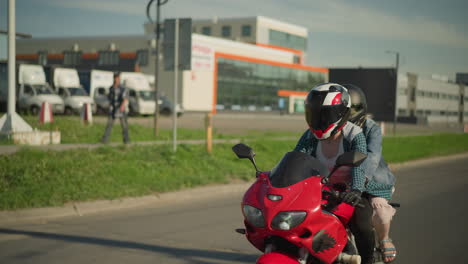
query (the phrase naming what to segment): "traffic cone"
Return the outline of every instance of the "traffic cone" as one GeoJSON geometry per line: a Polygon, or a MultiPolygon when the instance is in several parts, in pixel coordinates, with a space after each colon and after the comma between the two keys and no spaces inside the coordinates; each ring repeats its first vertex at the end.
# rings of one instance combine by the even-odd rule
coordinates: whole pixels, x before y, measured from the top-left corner
{"type": "Polygon", "coordinates": [[[91,104],[87,103],[85,103],[82,108],[81,115],[81,119],[84,124],[92,124],[92,113],[91,104]]]}
{"type": "Polygon", "coordinates": [[[41,106],[41,110],[39,116],[39,122],[42,124],[49,123],[53,123],[53,116],[51,108],[49,103],[47,102],[43,102],[41,106]]]}

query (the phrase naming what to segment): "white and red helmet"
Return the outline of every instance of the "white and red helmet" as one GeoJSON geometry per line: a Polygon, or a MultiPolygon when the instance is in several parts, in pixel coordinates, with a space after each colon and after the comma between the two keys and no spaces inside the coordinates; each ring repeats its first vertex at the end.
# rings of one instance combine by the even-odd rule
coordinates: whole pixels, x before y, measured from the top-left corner
{"type": "Polygon", "coordinates": [[[311,89],[305,101],[305,112],[306,120],[311,131],[317,139],[322,140],[326,139],[341,130],[348,120],[350,115],[351,100],[348,92],[346,88],[336,83],[324,83],[326,84],[321,84],[311,89]]]}

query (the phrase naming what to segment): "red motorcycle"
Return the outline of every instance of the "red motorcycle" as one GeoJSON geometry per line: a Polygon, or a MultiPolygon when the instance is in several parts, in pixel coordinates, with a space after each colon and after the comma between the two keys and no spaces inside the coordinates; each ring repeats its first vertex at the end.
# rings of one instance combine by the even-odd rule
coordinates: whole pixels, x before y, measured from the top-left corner
{"type": "Polygon", "coordinates": [[[232,148],[239,158],[246,158],[251,161],[257,172],[257,181],[246,191],[241,205],[244,218],[245,229],[237,229],[236,231],[245,235],[251,244],[264,253],[257,260],[257,264],[281,264],[346,263],[359,264],[361,259],[357,252],[352,234],[347,228],[347,224],[353,213],[354,207],[341,202],[343,195],[346,191],[346,186],[328,184],[328,177],[341,166],[357,166],[362,163],[367,156],[363,153],[353,152],[347,152],[338,157],[335,167],[330,173],[322,163],[310,155],[299,152],[290,152],[285,155],[275,168],[268,172],[259,171],[254,159],[255,154],[251,148],[243,144],[238,144],[232,148]]]}

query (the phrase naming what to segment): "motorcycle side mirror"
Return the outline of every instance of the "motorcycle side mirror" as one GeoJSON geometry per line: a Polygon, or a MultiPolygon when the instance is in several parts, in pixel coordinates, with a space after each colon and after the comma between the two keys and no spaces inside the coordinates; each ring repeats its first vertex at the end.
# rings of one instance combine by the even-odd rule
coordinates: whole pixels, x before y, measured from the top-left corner
{"type": "Polygon", "coordinates": [[[336,166],[340,167],[342,166],[346,166],[355,167],[360,165],[367,157],[367,155],[360,152],[345,152],[337,158],[336,162],[336,166]]]}
{"type": "Polygon", "coordinates": [[[237,157],[242,159],[245,158],[249,159],[251,161],[255,168],[257,172],[259,172],[258,167],[257,169],[256,163],[254,158],[256,154],[255,153],[252,148],[242,143],[239,143],[232,147],[233,152],[237,155],[237,157]]]}
{"type": "Polygon", "coordinates": [[[248,159],[252,158],[256,155],[253,150],[253,149],[246,145],[242,143],[239,143],[232,147],[233,152],[239,157],[237,158],[248,158],[248,159]]]}

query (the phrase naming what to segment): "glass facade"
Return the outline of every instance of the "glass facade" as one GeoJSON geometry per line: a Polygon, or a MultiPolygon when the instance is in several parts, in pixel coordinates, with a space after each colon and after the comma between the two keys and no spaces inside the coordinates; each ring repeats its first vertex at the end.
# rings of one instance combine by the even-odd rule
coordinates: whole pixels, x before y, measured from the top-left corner
{"type": "Polygon", "coordinates": [[[307,39],[303,37],[283,32],[269,29],[269,44],[299,50],[306,51],[307,47],[307,39]]]}
{"type": "Polygon", "coordinates": [[[228,59],[220,57],[218,58],[217,101],[217,109],[222,110],[255,111],[269,111],[278,109],[279,98],[277,94],[279,90],[308,91],[315,85],[325,81],[325,77],[324,73],[310,71],[292,68],[263,64],[254,63],[245,61],[228,59]]]}

